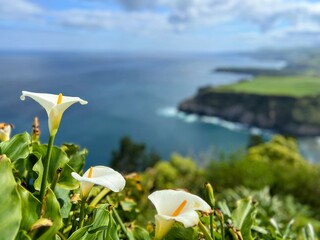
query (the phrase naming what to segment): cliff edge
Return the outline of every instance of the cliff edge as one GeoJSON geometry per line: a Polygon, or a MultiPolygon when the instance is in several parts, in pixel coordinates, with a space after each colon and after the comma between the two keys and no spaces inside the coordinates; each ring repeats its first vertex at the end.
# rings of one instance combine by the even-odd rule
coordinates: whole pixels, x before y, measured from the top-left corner
{"type": "Polygon", "coordinates": [[[215,116],[230,121],[266,129],[271,129],[283,134],[297,136],[320,136],[320,95],[296,97],[294,96],[268,95],[248,93],[243,93],[228,91],[223,91],[210,87],[201,88],[195,96],[180,103],[178,109],[186,113],[210,116],[215,116]]]}

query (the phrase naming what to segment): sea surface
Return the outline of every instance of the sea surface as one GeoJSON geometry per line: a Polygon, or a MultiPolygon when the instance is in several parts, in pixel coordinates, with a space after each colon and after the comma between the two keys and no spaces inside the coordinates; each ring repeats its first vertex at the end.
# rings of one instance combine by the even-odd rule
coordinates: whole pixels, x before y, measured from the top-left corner
{"type": "MultiPolygon", "coordinates": [[[[45,111],[37,103],[30,99],[23,101],[19,99],[22,90],[57,94],[61,92],[67,96],[77,96],[88,101],[87,105],[76,104],[69,108],[64,114],[56,139],[56,145],[66,142],[73,142],[89,150],[87,165],[104,165],[109,163],[112,150],[117,149],[121,138],[127,135],[137,142],[145,143],[148,149],[157,151],[164,160],[169,158],[172,153],[177,152],[183,155],[197,156],[201,164],[213,155],[228,154],[246,148],[251,133],[262,133],[264,137],[269,138],[273,133],[254,128],[249,129],[244,126],[223,121],[215,118],[188,116],[176,110],[177,105],[183,100],[195,94],[198,88],[207,85],[218,85],[231,83],[250,76],[228,73],[216,73],[212,69],[221,66],[280,67],[283,62],[257,60],[240,54],[157,54],[118,53],[104,52],[100,53],[24,52],[1,52],[0,57],[0,92],[1,96],[0,107],[0,122],[14,123],[15,127],[13,134],[20,133],[26,131],[31,132],[34,115],[40,118],[41,140],[44,144],[48,139],[47,117],[45,111]]],[[[301,149],[310,161],[317,161],[320,150],[318,138],[299,140],[301,149]]]]}

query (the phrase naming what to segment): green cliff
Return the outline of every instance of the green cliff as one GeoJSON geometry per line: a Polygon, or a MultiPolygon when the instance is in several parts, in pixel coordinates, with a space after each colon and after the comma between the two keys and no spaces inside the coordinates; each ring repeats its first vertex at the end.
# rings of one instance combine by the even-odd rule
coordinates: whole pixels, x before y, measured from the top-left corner
{"type": "Polygon", "coordinates": [[[298,136],[316,136],[320,135],[320,95],[307,95],[301,96],[273,94],[261,94],[248,91],[237,91],[233,90],[229,87],[218,87],[216,88],[208,87],[206,88],[201,88],[195,96],[180,103],[178,107],[180,111],[201,115],[214,116],[234,122],[239,122],[250,126],[254,126],[266,129],[272,129],[284,134],[298,136]]]}

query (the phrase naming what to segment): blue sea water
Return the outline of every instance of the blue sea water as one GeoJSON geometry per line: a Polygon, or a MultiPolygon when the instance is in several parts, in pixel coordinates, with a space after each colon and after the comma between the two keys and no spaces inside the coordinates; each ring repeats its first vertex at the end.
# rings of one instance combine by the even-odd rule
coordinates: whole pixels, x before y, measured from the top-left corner
{"type": "MultiPolygon", "coordinates": [[[[13,134],[31,130],[34,116],[39,116],[42,134],[41,141],[46,142],[48,137],[47,118],[45,111],[35,102],[28,98],[24,102],[19,99],[22,90],[38,92],[59,93],[70,96],[78,96],[88,101],[87,105],[82,106],[78,104],[71,107],[64,114],[56,140],[56,145],[66,142],[73,142],[90,151],[87,159],[88,165],[109,164],[112,150],[118,148],[119,140],[124,136],[129,136],[135,141],[145,143],[149,149],[153,149],[160,153],[162,159],[168,159],[174,151],[186,155],[199,156],[223,151],[228,154],[243,148],[247,145],[250,131],[259,131],[255,129],[248,130],[239,125],[226,122],[212,118],[199,118],[195,116],[187,116],[174,110],[179,102],[195,94],[198,87],[209,85],[217,85],[231,83],[248,76],[236,74],[216,73],[212,71],[215,67],[224,66],[256,66],[275,67],[279,66],[279,62],[264,62],[238,54],[147,54],[125,53],[98,53],[2,52],[0,56],[0,92],[1,96],[0,107],[0,122],[14,123],[15,127],[13,134]]],[[[304,144],[306,150],[310,144],[304,144]]]]}

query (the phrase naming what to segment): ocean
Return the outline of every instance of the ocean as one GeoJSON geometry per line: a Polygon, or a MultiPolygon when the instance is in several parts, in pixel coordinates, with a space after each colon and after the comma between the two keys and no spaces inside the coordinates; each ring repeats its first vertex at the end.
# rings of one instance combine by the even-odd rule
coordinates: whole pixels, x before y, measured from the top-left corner
{"type": "MultiPolygon", "coordinates": [[[[187,116],[176,111],[176,107],[181,101],[195,94],[198,88],[207,85],[218,85],[231,83],[251,76],[228,73],[217,73],[213,71],[215,67],[223,66],[278,67],[283,63],[276,61],[264,61],[251,58],[243,54],[171,54],[113,53],[109,52],[93,53],[53,52],[1,52],[0,57],[0,91],[2,99],[1,103],[0,122],[14,123],[13,135],[26,131],[31,132],[34,115],[40,118],[41,140],[45,144],[48,138],[47,117],[45,112],[37,103],[30,99],[23,101],[19,99],[22,90],[60,94],[71,96],[77,96],[88,101],[87,105],[82,106],[77,104],[69,108],[64,114],[56,139],[56,145],[66,142],[75,143],[88,150],[87,165],[107,165],[110,161],[112,150],[117,149],[121,138],[128,135],[133,141],[143,143],[147,146],[148,150],[154,150],[159,153],[162,159],[169,159],[171,154],[176,152],[185,155],[196,157],[201,165],[213,155],[228,154],[244,149],[247,145],[250,134],[260,132],[267,138],[271,137],[271,132],[253,128],[249,129],[243,126],[212,118],[199,118],[195,116],[187,116]]],[[[316,161],[320,151],[317,138],[300,140],[301,149],[310,161],[316,161]]]]}

